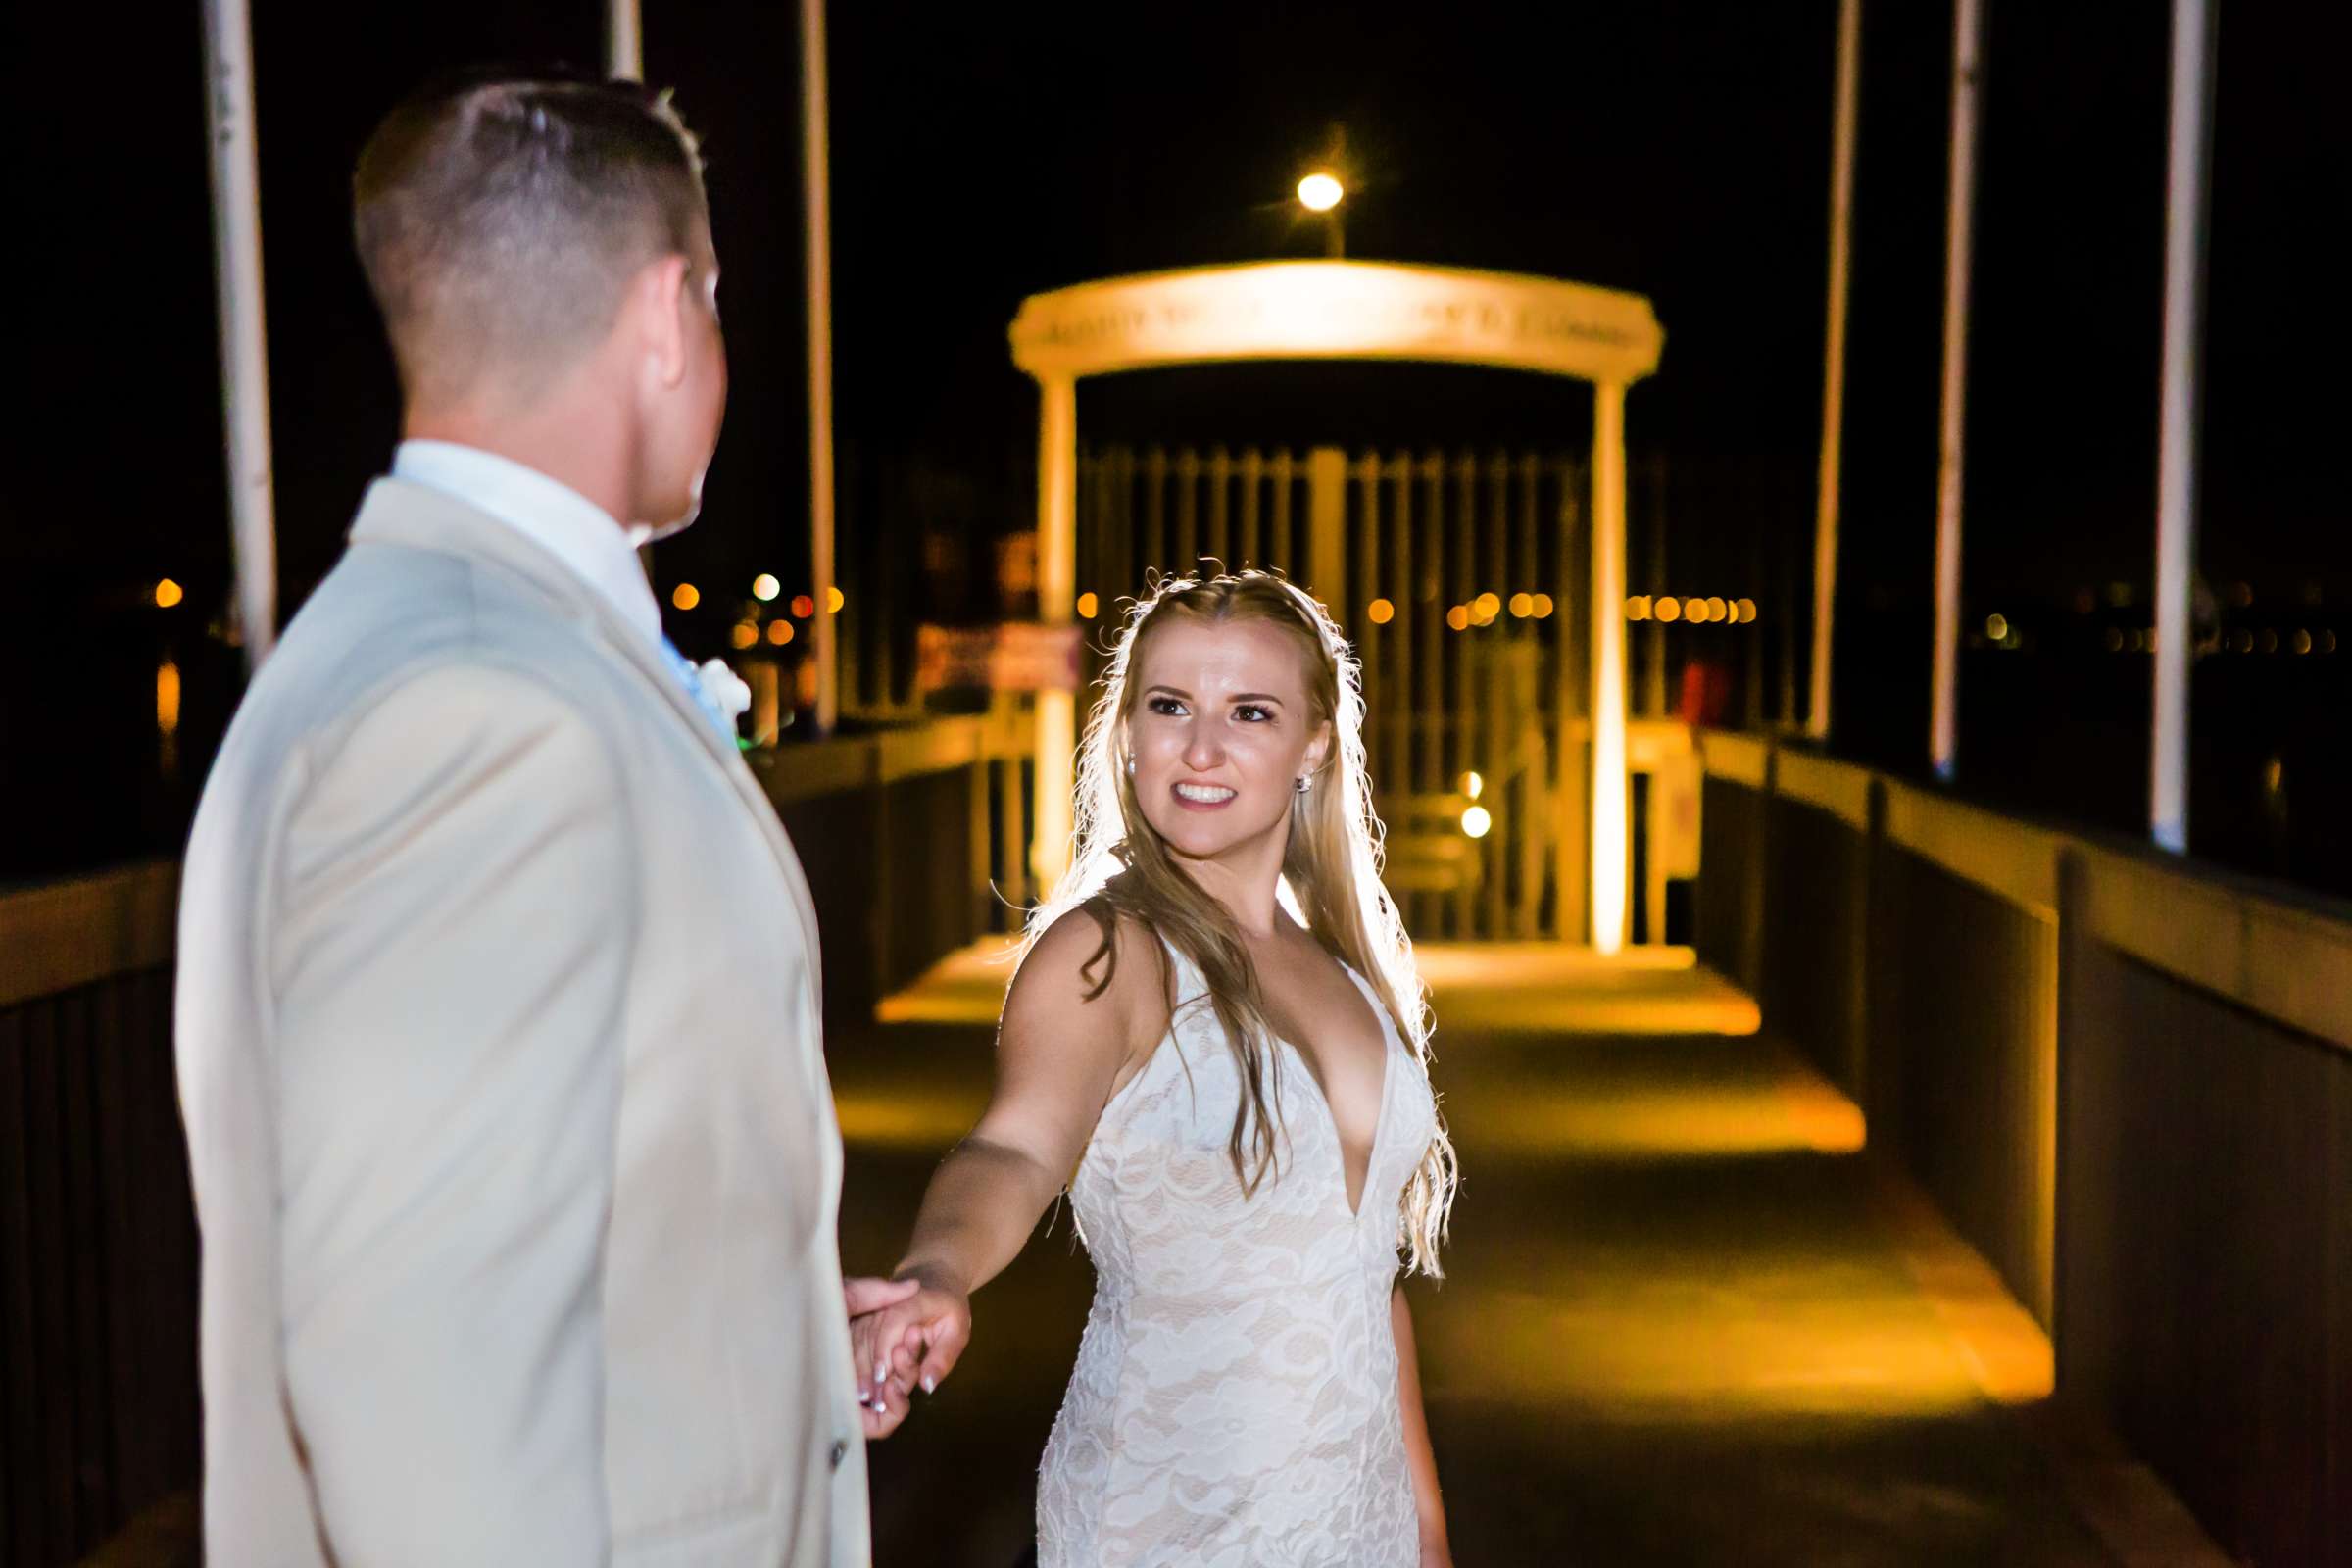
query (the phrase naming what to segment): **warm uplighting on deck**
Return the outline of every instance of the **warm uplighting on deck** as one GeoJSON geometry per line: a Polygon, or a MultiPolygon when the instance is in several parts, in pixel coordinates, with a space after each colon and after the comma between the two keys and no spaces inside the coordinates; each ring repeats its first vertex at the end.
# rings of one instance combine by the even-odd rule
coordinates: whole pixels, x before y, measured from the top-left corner
{"type": "Polygon", "coordinates": [[[184,598],[183,590],[177,582],[166,577],[157,583],[153,592],[153,601],[158,608],[169,609],[178,606],[184,598]]]}
{"type": "Polygon", "coordinates": [[[766,632],[767,641],[771,644],[780,647],[793,642],[795,630],[790,621],[779,619],[769,623],[766,632]]]}
{"type": "Polygon", "coordinates": [[[699,605],[701,596],[698,588],[690,582],[681,582],[674,588],[671,598],[672,606],[680,611],[691,611],[699,605]]]}
{"type": "Polygon", "coordinates": [[[1386,625],[1393,619],[1395,614],[1395,608],[1392,602],[1385,598],[1374,598],[1367,608],[1367,616],[1374,625],[1386,625]]]}

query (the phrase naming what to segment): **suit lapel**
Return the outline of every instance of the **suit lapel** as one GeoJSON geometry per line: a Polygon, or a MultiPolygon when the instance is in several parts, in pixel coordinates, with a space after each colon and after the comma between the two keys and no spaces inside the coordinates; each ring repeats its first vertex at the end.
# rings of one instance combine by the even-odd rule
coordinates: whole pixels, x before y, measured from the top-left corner
{"type": "Polygon", "coordinates": [[[455,555],[503,569],[525,579],[584,626],[599,651],[630,667],[693,735],[710,760],[724,772],[769,849],[791,898],[808,949],[811,988],[821,988],[821,949],[815,909],[805,872],[773,807],[733,742],[720,734],[661,654],[610,602],[561,562],[522,534],[466,503],[424,486],[388,478],[377,480],[367,495],[352,529],[353,542],[375,541],[455,555]]]}

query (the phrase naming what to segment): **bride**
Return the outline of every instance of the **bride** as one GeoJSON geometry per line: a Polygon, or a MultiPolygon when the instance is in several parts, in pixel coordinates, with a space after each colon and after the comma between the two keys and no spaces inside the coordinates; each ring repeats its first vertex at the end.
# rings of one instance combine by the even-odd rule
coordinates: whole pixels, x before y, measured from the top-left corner
{"type": "Polygon", "coordinates": [[[1165,1564],[1407,1568],[1450,1561],[1398,1261],[1436,1277],[1454,1167],[1425,1071],[1428,1026],[1409,943],[1381,882],[1361,737],[1363,707],[1355,659],[1317,603],[1280,577],[1253,572],[1166,581],[1130,616],[1090,721],[1080,763],[1074,867],[1036,917],[1003,1014],[991,1103],[931,1180],[899,1277],[921,1291],[853,1327],[863,1394],[887,1424],[916,1381],[928,1392],[954,1367],[971,1333],[970,1295],[1008,1264],[1065,1184],[1099,1281],[1075,1368],[1040,1471],[1037,1509],[1040,1568],[1165,1564]]]}

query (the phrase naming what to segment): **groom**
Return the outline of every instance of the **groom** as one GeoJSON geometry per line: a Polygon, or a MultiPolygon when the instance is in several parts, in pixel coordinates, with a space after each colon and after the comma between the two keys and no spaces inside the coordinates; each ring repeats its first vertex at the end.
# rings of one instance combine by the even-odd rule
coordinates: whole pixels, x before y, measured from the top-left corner
{"type": "MultiPolygon", "coordinates": [[[[712,246],[696,143],[666,105],[633,85],[507,79],[453,86],[395,111],[366,147],[355,177],[355,237],[399,367],[406,440],[358,512],[347,555],[299,615],[245,701],[207,787],[185,862],[177,1014],[179,1072],[201,1224],[208,1560],[238,1565],[865,1564],[868,1552],[861,1420],[855,1390],[834,1230],[842,1154],[820,1048],[817,929],[797,857],[736,748],[732,720],[666,640],[633,547],[693,519],[727,386],[712,246]]],[[[904,1288],[850,1281],[850,1311],[897,1300],[904,1288]]]]}

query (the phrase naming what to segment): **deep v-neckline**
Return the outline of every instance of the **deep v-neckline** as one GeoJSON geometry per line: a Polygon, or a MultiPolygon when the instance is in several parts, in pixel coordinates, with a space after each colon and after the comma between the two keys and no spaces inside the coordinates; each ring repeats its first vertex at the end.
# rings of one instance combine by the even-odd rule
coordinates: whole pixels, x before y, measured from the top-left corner
{"type": "Polygon", "coordinates": [[[1287,1038],[1277,1037],[1277,1043],[1290,1051],[1313,1092],[1331,1135],[1340,1166],[1341,1196],[1350,1220],[1361,1220],[1363,1196],[1367,1190],[1386,1125],[1394,1068],[1395,1045],[1391,1038],[1392,1022],[1355,970],[1343,959],[1335,958],[1373,1015],[1380,1041],[1382,1059],[1381,1082],[1373,1126],[1367,1143],[1363,1177],[1351,1197],[1347,1144],[1329,1098],[1310,1058],[1300,1046],[1287,1038]]]}

